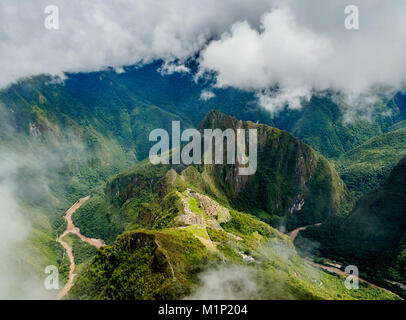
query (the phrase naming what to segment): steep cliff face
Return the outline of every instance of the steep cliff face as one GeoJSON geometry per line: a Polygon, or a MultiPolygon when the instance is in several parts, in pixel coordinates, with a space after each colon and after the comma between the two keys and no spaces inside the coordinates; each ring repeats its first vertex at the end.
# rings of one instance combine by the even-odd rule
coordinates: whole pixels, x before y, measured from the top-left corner
{"type": "MultiPolygon", "coordinates": [[[[327,216],[336,214],[340,206],[351,201],[351,197],[342,181],[331,165],[320,155],[307,145],[287,132],[264,125],[241,121],[217,111],[211,111],[206,116],[198,128],[202,131],[206,129],[231,129],[235,131],[239,129],[256,129],[258,139],[257,170],[254,175],[246,176],[238,175],[238,164],[206,165],[202,170],[213,178],[218,187],[226,196],[232,204],[241,209],[258,214],[273,225],[282,225],[290,229],[300,225],[312,224],[323,221],[327,216]]],[[[248,150],[248,132],[246,137],[246,150],[248,150]]]]}

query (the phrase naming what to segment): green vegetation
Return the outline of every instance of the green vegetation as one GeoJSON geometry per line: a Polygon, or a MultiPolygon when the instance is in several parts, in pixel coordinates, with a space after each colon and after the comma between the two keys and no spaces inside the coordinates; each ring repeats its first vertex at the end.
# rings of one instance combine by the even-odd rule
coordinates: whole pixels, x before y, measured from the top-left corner
{"type": "MultiPolygon", "coordinates": [[[[360,270],[376,282],[387,286],[387,279],[402,283],[406,283],[405,244],[406,220],[406,156],[395,167],[383,185],[376,190],[361,197],[354,209],[347,217],[331,219],[319,227],[311,227],[301,233],[296,242],[299,247],[308,247],[308,238],[321,244],[316,253],[359,266],[360,270]]],[[[404,296],[404,292],[397,288],[398,292],[404,296]]],[[[397,286],[390,286],[392,289],[397,286]]]]}
{"type": "MultiPolygon", "coordinates": [[[[169,204],[177,197],[166,189],[168,185],[173,185],[180,193],[187,188],[210,195],[222,204],[258,216],[264,221],[274,226],[292,229],[298,226],[320,222],[326,219],[329,215],[342,214],[352,203],[352,199],[345,186],[332,166],[312,149],[288,133],[263,125],[256,125],[250,122],[242,122],[245,129],[258,128],[258,168],[256,174],[241,180],[236,175],[232,165],[221,165],[211,166],[207,165],[191,166],[184,170],[184,166],[174,166],[175,171],[166,174],[171,167],[166,165],[155,166],[146,161],[141,162],[130,169],[110,179],[106,186],[104,200],[98,196],[78,210],[74,217],[74,221],[85,235],[105,239],[110,244],[121,231],[140,228],[165,227],[175,214],[169,204]],[[166,199],[159,197],[159,204],[152,202],[156,195],[166,193],[166,199]]],[[[235,128],[238,120],[213,110],[206,117],[199,128],[203,129],[209,124],[221,129],[228,127],[235,128]]]]}
{"type": "MultiPolygon", "coordinates": [[[[289,238],[253,216],[232,210],[229,220],[213,228],[208,225],[215,226],[213,218],[209,215],[210,210],[197,201],[197,195],[191,191],[178,192],[175,182],[174,189],[166,186],[169,193],[160,195],[164,200],[169,194],[176,195],[181,203],[191,209],[194,215],[205,215],[204,223],[177,226],[181,217],[187,212],[186,207],[179,208],[179,202],[171,202],[174,211],[179,214],[171,219],[178,222],[169,228],[157,229],[153,227],[149,230],[143,229],[125,232],[117,239],[113,245],[101,248],[95,257],[77,278],[66,299],[177,299],[192,296],[205,284],[200,275],[206,272],[215,272],[225,268],[226,272],[243,272],[244,276],[251,278],[256,289],[247,295],[244,287],[236,287],[236,295],[246,299],[396,299],[394,294],[362,284],[360,290],[345,290],[343,278],[317,270],[310,266],[295,253],[289,238]]],[[[160,200],[154,199],[150,205],[158,204],[160,200]]]]}
{"type": "Polygon", "coordinates": [[[100,237],[111,243],[124,230],[125,216],[107,215],[100,203],[100,189],[108,178],[135,164],[138,160],[146,157],[149,148],[148,133],[152,127],[169,128],[172,120],[179,120],[187,127],[192,125],[189,121],[179,116],[159,108],[111,78],[114,73],[106,72],[73,75],[63,83],[57,83],[47,76],[39,76],[21,81],[0,91],[0,137],[1,165],[8,167],[7,173],[11,176],[13,191],[25,217],[31,223],[30,235],[25,243],[26,263],[35,275],[44,278],[44,267],[50,264],[60,266],[61,278],[66,280],[68,263],[61,261],[64,251],[56,241],[56,236],[65,229],[64,212],[81,197],[90,194],[96,194],[82,210],[83,214],[73,218],[79,227],[84,229],[86,235],[100,237]],[[95,217],[88,214],[98,211],[95,217]]]}
{"type": "MultiPolygon", "coordinates": [[[[206,195],[229,210],[232,219],[207,225],[205,229],[188,227],[184,234],[205,239],[210,249],[212,241],[218,253],[211,252],[209,261],[226,258],[234,263],[243,264],[240,251],[260,257],[263,253],[256,252],[258,243],[272,237],[284,239],[282,235],[253,216],[273,226],[291,228],[323,221],[335,230],[333,220],[349,211],[353,201],[344,184],[326,158],[332,160],[345,182],[357,197],[379,186],[405,151],[405,97],[399,94],[390,100],[380,99],[375,106],[377,116],[367,120],[356,114],[351,122],[345,122],[345,115],[351,107],[337,102],[327,93],[322,97],[314,97],[300,110],[285,110],[272,119],[269,113],[256,105],[254,94],[229,88],[224,89],[214,88],[215,97],[206,101],[199,99],[202,90],[209,84],[191,81],[193,75],[162,75],[156,71],[159,62],[137,68],[131,68],[119,75],[111,70],[85,74],[70,74],[62,84],[47,76],[38,76],[23,80],[0,91],[0,160],[9,170],[18,204],[32,227],[20,255],[28,272],[43,276],[44,267],[51,264],[59,267],[62,282],[67,280],[69,261],[55,238],[65,229],[64,212],[81,197],[91,194],[92,198],[73,215],[73,220],[85,236],[104,239],[111,246],[98,251],[99,264],[87,266],[94,251],[71,239],[80,263],[79,269],[93,280],[101,276],[102,285],[90,288],[91,293],[79,297],[121,298],[154,298],[184,295],[197,285],[196,277],[185,278],[178,289],[158,275],[157,282],[163,286],[151,286],[143,295],[133,287],[141,287],[145,278],[151,282],[155,275],[147,272],[130,279],[126,279],[137,266],[127,266],[124,260],[109,262],[116,273],[103,276],[90,273],[103,270],[103,262],[127,249],[120,247],[115,251],[113,243],[122,232],[144,229],[155,237],[173,237],[177,250],[184,250],[184,246],[178,243],[177,217],[182,214],[182,199],[187,202],[191,210],[203,215],[206,223],[211,222],[200,202],[184,193],[186,189],[206,195]],[[240,119],[264,123],[274,128],[243,121],[243,128],[258,128],[260,149],[257,174],[245,180],[237,180],[232,166],[173,166],[151,166],[145,159],[151,146],[148,135],[152,129],[162,128],[170,132],[172,120],[181,121],[182,129],[198,125],[208,111],[217,108],[240,119]],[[112,281],[112,287],[107,288],[107,281],[112,281]],[[168,293],[162,289],[168,285],[168,293]]],[[[289,288],[278,293],[263,293],[264,297],[336,298],[385,297],[384,293],[369,288],[366,295],[342,294],[341,281],[333,277],[322,282],[335,283],[337,290],[324,292],[308,278],[295,279],[288,269],[297,267],[282,263],[276,264],[289,288]]],[[[393,263],[388,270],[391,279],[402,280],[404,276],[404,239],[397,246],[393,263]]],[[[238,121],[219,112],[211,112],[199,127],[235,127],[238,121]]],[[[127,258],[142,259],[144,271],[153,265],[152,239],[142,253],[129,251],[127,258]]],[[[273,261],[258,278],[260,282],[275,281],[279,275],[273,261]]],[[[198,257],[207,260],[207,253],[203,253],[190,242],[198,257]]]]}
{"type": "Polygon", "coordinates": [[[154,231],[144,231],[125,233],[119,237],[113,246],[100,249],[91,264],[77,280],[75,285],[69,293],[69,297],[85,299],[168,299],[177,297],[188,293],[188,286],[196,280],[196,276],[200,270],[200,266],[207,262],[204,252],[204,247],[196,238],[182,230],[163,230],[158,232],[154,231]]]}
{"type": "Polygon", "coordinates": [[[324,96],[313,96],[309,102],[304,104],[303,108],[299,110],[286,110],[278,115],[274,120],[272,125],[288,131],[308,144],[327,158],[331,160],[339,157],[344,153],[349,151],[364,143],[373,137],[381,135],[391,130],[394,130],[397,123],[405,119],[406,114],[403,104],[405,97],[398,94],[393,100],[384,96],[380,97],[374,105],[369,106],[370,110],[375,110],[366,116],[362,113],[362,109],[358,110],[355,107],[347,105],[327,92],[324,96]]]}
{"type": "MultiPolygon", "coordinates": [[[[239,123],[237,119],[225,115],[217,111],[211,111],[201,123],[200,128],[236,128],[240,126],[245,129],[256,128],[258,132],[258,166],[256,174],[239,180],[233,165],[204,166],[204,172],[214,183],[216,190],[220,190],[223,195],[220,199],[226,198],[232,206],[242,211],[257,215],[270,224],[278,227],[282,226],[289,230],[299,226],[317,223],[326,219],[328,215],[334,215],[352,204],[352,199],[343,182],[328,161],[318,154],[310,147],[286,132],[272,127],[246,122],[239,123]]],[[[211,194],[217,198],[218,192],[212,192],[211,194]]]]}
{"type": "Polygon", "coordinates": [[[406,155],[406,126],[371,139],[367,141],[363,144],[341,155],[337,161],[336,167],[338,171],[350,190],[358,197],[375,189],[381,185],[389,175],[390,172],[400,160],[400,159],[406,155]]]}
{"type": "MultiPolygon", "coordinates": [[[[202,166],[172,169],[152,166],[144,162],[109,180],[105,190],[105,199],[111,214],[126,215],[130,221],[124,225],[127,232],[117,238],[113,245],[100,249],[96,256],[78,277],[67,299],[175,299],[193,296],[205,285],[201,276],[204,272],[213,272],[226,268],[242,270],[253,279],[257,290],[244,298],[271,299],[397,299],[394,294],[363,284],[359,290],[345,290],[343,279],[338,276],[326,273],[309,265],[297,255],[288,237],[252,215],[234,209],[234,201],[226,202],[226,194],[233,194],[223,185],[211,184],[207,181],[218,181],[211,166],[202,166]]],[[[344,185],[327,161],[323,159],[321,164],[315,163],[316,170],[311,173],[317,177],[316,183],[326,187],[319,192],[329,192],[332,185],[344,185]]],[[[303,145],[304,150],[308,150],[309,154],[318,156],[313,150],[303,145]]],[[[333,212],[331,217],[338,217],[333,212]]]]}

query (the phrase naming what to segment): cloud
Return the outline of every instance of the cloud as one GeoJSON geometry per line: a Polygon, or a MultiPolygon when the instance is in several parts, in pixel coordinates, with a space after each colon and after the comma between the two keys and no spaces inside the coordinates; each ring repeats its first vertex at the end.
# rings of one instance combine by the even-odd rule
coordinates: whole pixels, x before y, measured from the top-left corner
{"type": "Polygon", "coordinates": [[[56,0],[51,3],[59,7],[60,30],[48,30],[44,27],[45,7],[50,4],[48,0],[3,0],[0,5],[0,59],[2,63],[0,88],[21,78],[42,73],[63,76],[64,72],[87,72],[100,70],[109,66],[120,72],[124,71],[123,66],[145,63],[160,59],[166,62],[160,72],[167,73],[190,71],[183,64],[187,59],[198,57],[200,73],[214,74],[217,87],[231,86],[256,92],[259,103],[273,113],[277,113],[287,104],[292,108],[297,108],[315,92],[330,90],[344,93],[344,100],[349,96],[355,97],[370,91],[391,88],[393,92],[405,88],[406,66],[403,62],[406,43],[404,32],[406,28],[406,2],[399,0],[384,2],[377,0],[354,0],[350,3],[358,6],[360,14],[360,29],[351,31],[344,28],[346,3],[339,0],[326,1],[322,0],[261,0],[247,1],[225,0],[192,1],[186,0],[153,1],[137,0],[100,1],[86,0],[74,1],[56,0]]]}
{"type": "Polygon", "coordinates": [[[202,53],[201,67],[217,71],[217,86],[232,86],[245,89],[269,88],[278,84],[281,88],[302,86],[311,87],[313,82],[312,78],[320,61],[329,57],[332,51],[332,47],[328,39],[319,36],[297,25],[291,12],[287,9],[278,9],[263,15],[260,30],[258,31],[250,26],[247,22],[239,22],[233,25],[230,33],[225,33],[218,41],[212,41],[202,53]]]}
{"type": "Polygon", "coordinates": [[[206,101],[216,96],[214,92],[208,90],[204,90],[201,92],[200,99],[206,101]]]}
{"type": "Polygon", "coordinates": [[[43,280],[39,279],[34,273],[27,260],[27,252],[24,248],[25,242],[28,238],[31,230],[31,225],[24,215],[16,195],[18,186],[15,180],[15,175],[18,169],[16,159],[9,159],[2,154],[0,161],[0,201],[1,205],[0,212],[0,299],[44,299],[50,297],[49,293],[44,289],[43,280]]]}
{"type": "Polygon", "coordinates": [[[56,241],[56,232],[53,228],[56,216],[69,205],[63,197],[65,185],[69,185],[69,181],[61,181],[61,172],[66,169],[66,163],[82,163],[88,160],[90,155],[86,152],[85,145],[79,137],[69,130],[65,130],[63,134],[55,128],[42,132],[34,124],[30,122],[31,136],[26,136],[17,130],[15,123],[5,106],[0,102],[0,131],[2,132],[0,148],[0,299],[48,299],[55,298],[57,290],[45,290],[44,281],[48,275],[43,272],[46,266],[52,264],[57,264],[60,258],[56,241]],[[49,245],[55,241],[55,245],[49,245]]]}
{"type": "Polygon", "coordinates": [[[159,69],[158,71],[160,71],[162,75],[167,75],[175,73],[189,73],[190,71],[190,69],[183,64],[178,62],[165,62],[159,69]]]}
{"type": "Polygon", "coordinates": [[[63,0],[55,0],[51,2],[59,8],[59,30],[49,30],[45,28],[44,21],[47,15],[43,11],[50,4],[49,0],[2,0],[0,4],[0,59],[2,63],[2,71],[0,77],[0,88],[20,78],[43,73],[60,75],[64,72],[86,72],[99,70],[110,66],[114,68],[160,59],[167,61],[177,60],[181,62],[197,53],[210,39],[224,32],[235,21],[246,20],[256,24],[262,12],[270,9],[270,2],[266,0],[258,0],[255,5],[245,1],[226,0],[222,1],[212,0],[201,2],[185,0],[152,1],[138,0],[119,0],[115,1],[103,0],[96,1],[88,0],[73,1],[63,0]]]}
{"type": "Polygon", "coordinates": [[[262,90],[258,94],[260,104],[273,113],[278,112],[285,104],[289,104],[291,108],[296,109],[301,106],[300,100],[304,97],[308,100],[311,95],[312,88],[323,90],[329,88],[329,83],[318,79],[315,75],[323,73],[322,66],[327,65],[330,57],[333,53],[333,48],[330,40],[296,24],[293,14],[288,8],[274,10],[262,16],[260,30],[253,29],[247,22],[239,22],[233,25],[230,32],[224,34],[218,41],[213,41],[204,49],[200,63],[201,67],[207,70],[216,72],[216,86],[221,87],[230,86],[246,90],[262,90]]]}
{"type": "MultiPolygon", "coordinates": [[[[302,298],[297,288],[298,281],[319,286],[324,273],[310,265],[300,258],[293,247],[277,239],[272,239],[259,245],[257,255],[261,258],[254,259],[243,265],[235,264],[231,262],[210,267],[199,274],[199,286],[188,296],[184,299],[201,300],[211,299],[218,300],[225,300],[266,299],[298,299],[302,298]]],[[[306,248],[315,245],[306,239],[310,243],[306,243],[306,248]]]]}
{"type": "Polygon", "coordinates": [[[258,296],[258,286],[252,269],[244,266],[230,265],[226,266],[220,266],[214,269],[207,270],[200,275],[201,286],[191,295],[187,297],[187,299],[198,300],[230,300],[253,299],[258,296]]]}
{"type": "Polygon", "coordinates": [[[345,102],[361,106],[365,100],[359,99],[364,93],[378,92],[392,88],[390,94],[405,87],[406,69],[403,62],[403,53],[406,49],[406,38],[402,30],[406,30],[406,3],[397,0],[386,3],[375,1],[353,1],[360,9],[360,29],[351,31],[344,28],[344,4],[339,1],[325,1],[311,0],[302,5],[300,1],[289,1],[263,14],[259,29],[245,21],[233,23],[228,32],[224,33],[221,38],[210,42],[201,53],[200,60],[201,73],[207,72],[215,73],[216,87],[231,86],[246,90],[253,90],[257,92],[259,103],[273,113],[278,113],[287,103],[292,110],[299,108],[303,99],[308,100],[314,92],[329,90],[343,93],[345,102]]]}

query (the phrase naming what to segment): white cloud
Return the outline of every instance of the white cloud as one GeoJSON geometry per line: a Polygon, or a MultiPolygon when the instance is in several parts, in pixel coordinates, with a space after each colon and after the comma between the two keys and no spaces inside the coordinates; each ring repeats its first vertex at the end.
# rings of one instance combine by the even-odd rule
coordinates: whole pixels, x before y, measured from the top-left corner
{"type": "Polygon", "coordinates": [[[163,75],[167,75],[175,73],[181,73],[181,72],[185,73],[189,73],[190,71],[190,69],[186,66],[183,64],[178,62],[174,62],[170,61],[171,62],[166,61],[159,69],[159,70],[163,75]]]}
{"type": "Polygon", "coordinates": [[[143,0],[101,0],[97,1],[89,0],[55,0],[51,2],[59,8],[60,30],[47,30],[44,26],[45,14],[43,9],[51,3],[47,0],[1,0],[0,5],[0,59],[2,66],[0,77],[0,88],[22,77],[43,73],[48,73],[60,76],[63,72],[94,71],[110,66],[114,68],[159,59],[170,61],[176,60],[181,62],[197,53],[210,38],[222,33],[233,23],[238,20],[247,20],[255,24],[262,12],[270,9],[270,2],[266,0],[258,0],[254,7],[251,2],[227,0],[220,1],[210,0],[201,2],[186,0],[149,1],[143,0]]]}
{"type": "Polygon", "coordinates": [[[16,195],[17,185],[15,181],[15,176],[19,162],[18,160],[5,154],[3,149],[2,155],[0,158],[0,201],[1,205],[0,212],[0,299],[44,299],[52,297],[50,293],[46,291],[43,285],[43,279],[41,279],[31,270],[29,257],[27,257],[26,242],[29,237],[32,226],[24,214],[16,195]]]}
{"type": "Polygon", "coordinates": [[[354,0],[350,4],[358,5],[360,14],[360,29],[354,32],[344,29],[345,5],[341,0],[285,0],[256,0],[252,1],[224,0],[193,1],[185,0],[152,1],[140,0],[97,1],[89,0],[56,0],[51,3],[59,6],[60,20],[60,30],[48,30],[44,27],[45,7],[50,4],[48,0],[2,0],[0,6],[0,59],[2,63],[2,71],[0,75],[0,88],[22,77],[43,73],[62,76],[63,72],[94,71],[110,66],[121,72],[120,67],[160,59],[166,61],[162,73],[184,72],[189,70],[182,63],[199,53],[200,71],[216,72],[217,86],[232,86],[256,91],[260,102],[273,112],[278,112],[287,101],[292,108],[297,108],[303,98],[307,99],[313,90],[320,91],[331,88],[355,97],[377,87],[383,86],[398,90],[405,86],[406,66],[403,61],[406,48],[406,1],[354,0]]]}
{"type": "Polygon", "coordinates": [[[273,113],[279,112],[287,103],[293,110],[299,107],[303,99],[308,100],[314,91],[323,91],[329,89],[343,93],[347,103],[353,102],[372,88],[379,91],[384,87],[386,92],[389,86],[393,91],[399,90],[405,85],[406,69],[403,62],[403,54],[406,49],[406,38],[402,30],[406,30],[406,3],[394,0],[384,3],[376,1],[353,1],[360,6],[361,30],[351,31],[344,29],[344,5],[339,2],[312,0],[304,6],[298,1],[289,1],[281,7],[276,7],[262,16],[259,29],[246,22],[236,22],[220,39],[210,42],[201,54],[200,61],[201,72],[207,71],[216,73],[216,86],[221,87],[228,86],[257,91],[259,102],[273,113]]]}
{"type": "Polygon", "coordinates": [[[309,101],[311,97],[312,93],[310,88],[302,87],[291,87],[291,88],[279,90],[272,91],[270,90],[266,90],[256,93],[259,105],[270,111],[271,115],[273,116],[284,109],[286,105],[291,109],[301,109],[303,101],[309,101]]]}
{"type": "Polygon", "coordinates": [[[200,99],[206,101],[216,96],[214,92],[208,90],[204,90],[201,92],[200,99]]]}
{"type": "Polygon", "coordinates": [[[212,41],[202,53],[201,66],[217,72],[217,86],[232,86],[247,89],[267,88],[278,84],[282,87],[295,87],[299,85],[312,86],[312,76],[316,73],[319,62],[329,57],[332,52],[330,41],[296,25],[294,18],[288,9],[279,9],[263,15],[260,32],[253,28],[246,22],[239,22],[233,25],[230,33],[224,33],[220,40],[212,41]]]}
{"type": "Polygon", "coordinates": [[[221,266],[215,269],[207,270],[199,275],[200,279],[201,285],[194,293],[185,299],[190,300],[231,300],[254,299],[258,297],[258,286],[255,280],[255,273],[247,267],[232,265],[227,266],[221,266]]]}

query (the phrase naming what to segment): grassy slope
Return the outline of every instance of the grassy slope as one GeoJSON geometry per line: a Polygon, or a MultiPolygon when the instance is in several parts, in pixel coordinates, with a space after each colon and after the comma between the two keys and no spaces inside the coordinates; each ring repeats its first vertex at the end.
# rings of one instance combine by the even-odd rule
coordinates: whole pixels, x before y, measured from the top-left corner
{"type": "Polygon", "coordinates": [[[374,105],[369,107],[374,108],[374,112],[369,118],[365,118],[361,115],[356,113],[351,116],[351,121],[345,121],[345,115],[349,112],[356,112],[356,108],[340,103],[335,103],[329,95],[322,97],[312,97],[309,103],[305,103],[304,107],[300,110],[288,110],[278,115],[274,121],[274,126],[288,131],[305,142],[310,145],[328,159],[336,159],[344,153],[364,143],[369,139],[387,132],[397,123],[405,119],[406,113],[406,109],[402,102],[405,98],[397,95],[399,101],[395,104],[394,99],[387,101],[387,98],[382,98],[374,105]]]}

